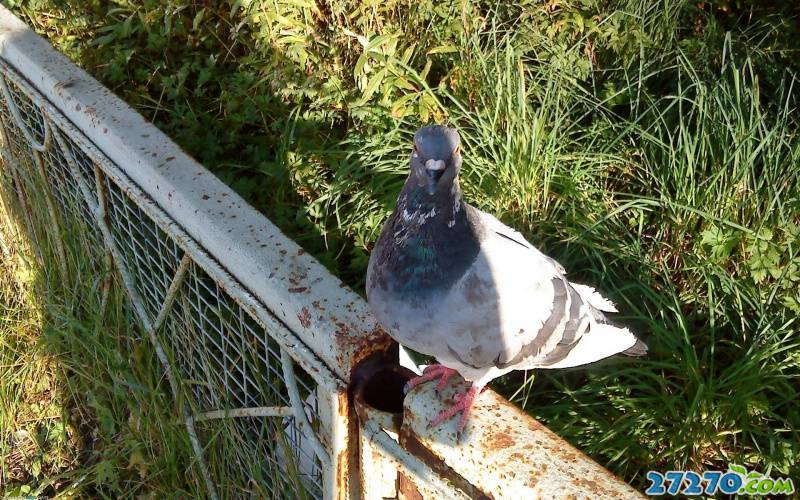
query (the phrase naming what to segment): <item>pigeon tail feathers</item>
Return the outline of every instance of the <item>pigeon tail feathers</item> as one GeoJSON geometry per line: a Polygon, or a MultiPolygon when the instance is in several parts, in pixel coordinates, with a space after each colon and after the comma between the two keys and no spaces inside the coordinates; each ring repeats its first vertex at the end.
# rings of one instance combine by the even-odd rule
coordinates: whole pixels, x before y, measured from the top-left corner
{"type": "Polygon", "coordinates": [[[631,347],[620,353],[627,356],[635,357],[645,356],[648,352],[648,346],[641,340],[637,339],[636,343],[631,347]]]}
{"type": "Polygon", "coordinates": [[[589,332],[585,333],[565,358],[555,363],[544,366],[533,366],[537,368],[567,368],[589,364],[634,348],[640,341],[628,329],[602,323],[595,323],[590,326],[589,332]]]}
{"type": "Polygon", "coordinates": [[[604,297],[592,287],[585,285],[574,283],[570,283],[573,288],[577,291],[581,298],[591,306],[601,311],[610,312],[618,312],[616,306],[609,300],[604,297]]]}

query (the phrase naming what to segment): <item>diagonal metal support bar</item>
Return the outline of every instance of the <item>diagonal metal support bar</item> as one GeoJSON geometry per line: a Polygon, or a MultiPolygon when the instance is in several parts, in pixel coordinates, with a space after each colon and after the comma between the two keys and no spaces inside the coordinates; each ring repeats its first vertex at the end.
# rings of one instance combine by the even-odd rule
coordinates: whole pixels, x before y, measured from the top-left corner
{"type": "Polygon", "coordinates": [[[413,478],[414,483],[428,486],[438,493],[441,498],[465,500],[469,497],[462,491],[456,488],[446,480],[439,475],[417,456],[407,451],[375,422],[369,421],[361,423],[365,438],[369,440],[374,447],[381,451],[382,456],[393,462],[399,471],[413,478]]]}
{"type": "Polygon", "coordinates": [[[281,348],[281,360],[284,380],[289,396],[295,419],[304,436],[308,439],[316,455],[326,470],[330,470],[331,466],[331,457],[325,448],[317,438],[306,415],[296,382],[292,358],[285,349],[281,348]]]}
{"type": "Polygon", "coordinates": [[[188,253],[184,253],[169,287],[166,292],[163,303],[152,325],[153,332],[157,332],[163,324],[168,314],[170,313],[178,292],[184,281],[187,273],[192,263],[192,259],[188,253]]]}
{"type": "Polygon", "coordinates": [[[44,152],[50,147],[51,139],[51,131],[46,121],[44,124],[44,137],[43,142],[39,143],[28,128],[21,114],[11,93],[5,78],[0,76],[0,89],[7,104],[8,108],[17,124],[17,126],[32,149],[38,152],[44,152]]]}
{"type": "MultiPolygon", "coordinates": [[[[104,202],[100,202],[94,212],[106,246],[110,251],[119,271],[133,307],[155,350],[176,400],[179,394],[179,387],[171,365],[163,348],[156,335],[155,323],[150,322],[146,310],[127,269],[121,253],[117,247],[107,223],[107,215],[104,202]]],[[[204,452],[196,433],[191,415],[186,407],[181,405],[187,431],[209,494],[213,500],[217,500],[219,497],[204,458],[204,452]]],[[[173,279],[170,288],[173,292],[169,301],[163,304],[159,315],[161,323],[174,302],[175,294],[185,276],[190,260],[185,254],[182,260],[183,268],[179,267],[178,272],[173,279]]],[[[98,167],[95,167],[95,177],[98,188],[98,199],[104,200],[105,192],[98,167]]]]}
{"type": "MultiPolygon", "coordinates": [[[[155,350],[176,400],[179,394],[179,388],[176,378],[163,347],[157,338],[154,323],[151,323],[147,315],[146,310],[127,269],[121,254],[115,243],[105,220],[102,202],[95,213],[105,244],[110,251],[122,279],[132,305],[155,350]]],[[[190,440],[198,461],[198,465],[204,478],[210,496],[215,500],[219,498],[204,459],[204,453],[194,428],[193,421],[186,407],[181,405],[182,411],[190,440]]],[[[188,264],[184,267],[184,271],[180,276],[176,275],[172,283],[177,291],[185,274],[188,264]]],[[[168,307],[161,306],[165,316],[168,307]]],[[[183,261],[190,261],[186,255],[183,261]]],[[[169,302],[170,307],[174,300],[174,292],[173,300],[169,302]]],[[[102,189],[98,189],[99,194],[102,189]]]]}

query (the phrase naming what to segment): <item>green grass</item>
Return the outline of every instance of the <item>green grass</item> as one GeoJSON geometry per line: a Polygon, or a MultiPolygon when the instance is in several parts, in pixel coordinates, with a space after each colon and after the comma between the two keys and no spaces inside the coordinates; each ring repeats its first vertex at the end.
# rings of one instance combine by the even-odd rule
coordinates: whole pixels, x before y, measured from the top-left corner
{"type": "Polygon", "coordinates": [[[501,217],[566,266],[572,278],[599,287],[621,306],[618,319],[644,335],[651,349],[646,359],[611,359],[586,369],[508,375],[494,386],[601,463],[640,487],[647,469],[723,469],[732,461],[776,475],[800,476],[800,337],[796,318],[800,310],[800,123],[798,119],[798,7],[771,2],[721,1],[704,2],[620,0],[609,2],[385,2],[369,7],[357,2],[253,2],[205,8],[195,3],[121,0],[111,7],[99,2],[80,2],[69,9],[51,0],[16,0],[10,3],[53,43],[147,116],[353,287],[361,289],[369,251],[404,179],[411,135],[423,122],[442,121],[458,127],[464,140],[464,190],[470,202],[501,217]]]}
{"type": "Polygon", "coordinates": [[[19,205],[7,185],[3,185],[2,222],[2,262],[0,272],[0,425],[0,489],[7,495],[51,496],[57,494],[112,498],[137,495],[160,497],[201,497],[206,488],[195,468],[187,433],[147,337],[140,331],[116,275],[109,268],[103,254],[86,236],[86,228],[73,222],[71,216],[58,221],[55,231],[43,196],[42,185],[33,179],[27,189],[26,205],[19,205]]]}
{"type": "MultiPolygon", "coordinates": [[[[21,166],[14,160],[0,164],[0,416],[0,493],[11,496],[71,496],[111,498],[145,497],[160,498],[206,498],[209,492],[189,439],[182,405],[200,404],[191,394],[191,384],[199,384],[225,402],[227,391],[212,380],[180,380],[176,398],[147,334],[140,326],[110,255],[103,250],[98,229],[85,223],[86,211],[80,207],[63,207],[50,191],[54,181],[43,182],[27,158],[21,166]]],[[[196,421],[194,427],[202,446],[207,467],[219,498],[308,498],[307,485],[290,447],[284,419],[236,419],[196,421]]],[[[199,335],[196,331],[162,327],[157,333],[172,367],[178,367],[172,335],[199,335]]]]}

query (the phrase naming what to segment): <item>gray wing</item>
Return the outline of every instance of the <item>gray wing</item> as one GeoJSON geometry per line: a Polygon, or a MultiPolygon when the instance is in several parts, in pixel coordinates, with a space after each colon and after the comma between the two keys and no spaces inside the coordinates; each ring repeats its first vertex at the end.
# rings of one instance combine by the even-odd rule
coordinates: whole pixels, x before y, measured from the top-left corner
{"type": "Polygon", "coordinates": [[[523,364],[535,358],[537,366],[548,366],[564,359],[577,344],[589,328],[591,309],[565,278],[557,277],[552,279],[554,290],[553,304],[550,315],[532,340],[523,346],[513,358],[506,360],[498,359],[496,365],[499,369],[523,364]]]}
{"type": "Polygon", "coordinates": [[[549,306],[550,314],[540,328],[522,348],[512,357],[504,359],[501,355],[493,364],[500,369],[524,364],[534,359],[537,366],[547,366],[565,359],[587,331],[593,320],[600,321],[605,319],[602,313],[585,299],[564,276],[565,270],[558,262],[541,252],[525,239],[521,233],[507,226],[492,216],[484,213],[483,221],[486,228],[513,244],[521,245],[553,266],[553,276],[551,280],[553,289],[552,302],[549,306]]]}
{"type": "Polygon", "coordinates": [[[490,214],[482,213],[485,216],[484,221],[490,229],[500,236],[526,248],[536,253],[545,259],[561,274],[565,274],[565,269],[559,262],[543,253],[525,239],[521,233],[509,227],[501,222],[490,214]]]}

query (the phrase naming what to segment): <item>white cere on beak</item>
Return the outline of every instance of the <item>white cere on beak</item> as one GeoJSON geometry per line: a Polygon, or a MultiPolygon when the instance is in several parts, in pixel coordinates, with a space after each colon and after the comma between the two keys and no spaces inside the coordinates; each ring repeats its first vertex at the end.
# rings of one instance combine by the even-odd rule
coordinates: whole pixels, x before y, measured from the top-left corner
{"type": "Polygon", "coordinates": [[[441,160],[436,160],[430,159],[425,162],[425,169],[433,171],[438,171],[445,170],[446,166],[445,162],[441,160]]]}

